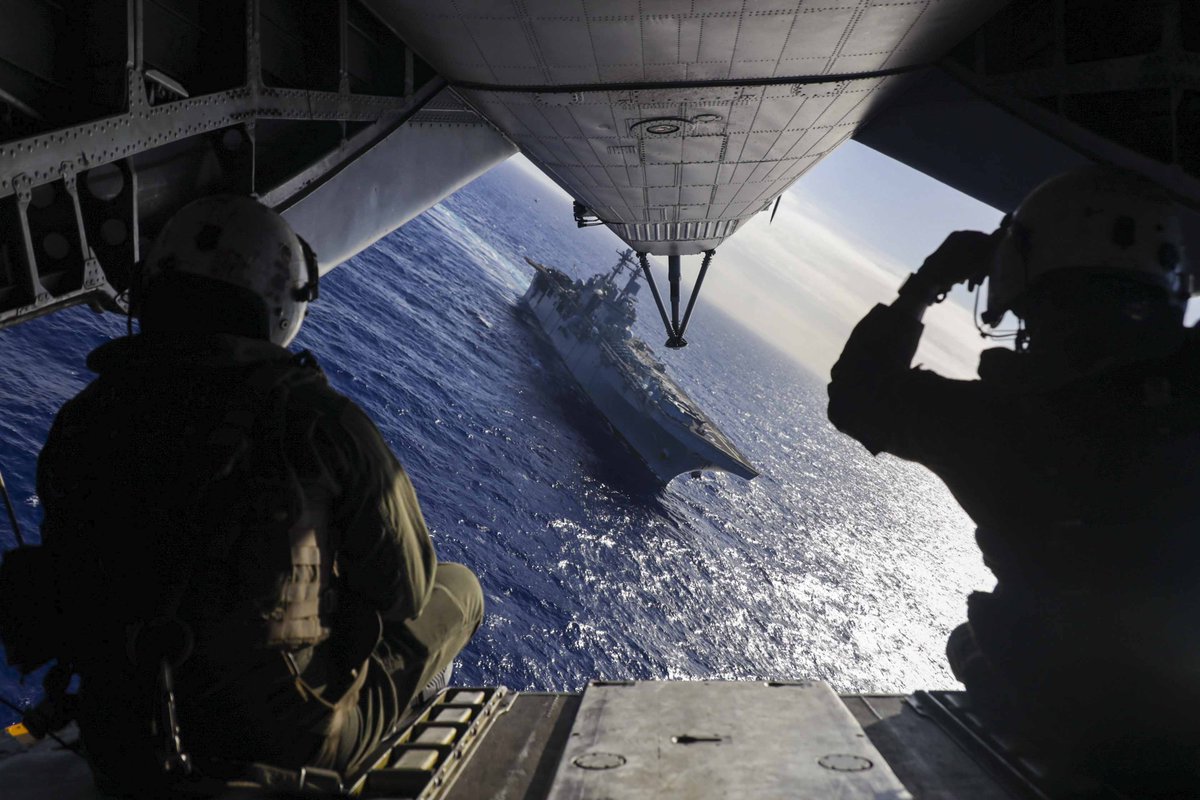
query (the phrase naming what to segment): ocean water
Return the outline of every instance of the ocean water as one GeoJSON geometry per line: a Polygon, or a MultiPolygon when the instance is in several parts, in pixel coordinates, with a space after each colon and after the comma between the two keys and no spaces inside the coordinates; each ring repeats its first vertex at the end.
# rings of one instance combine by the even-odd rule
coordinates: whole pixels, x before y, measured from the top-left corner
{"type": "MultiPolygon", "coordinates": [[[[671,373],[763,473],[750,483],[721,473],[675,480],[662,491],[647,489],[648,471],[611,434],[549,348],[515,309],[532,275],[523,254],[581,277],[610,268],[621,243],[604,229],[576,230],[562,201],[516,166],[506,163],[327,276],[297,345],[314,351],[335,386],[359,402],[376,422],[413,478],[441,559],[467,563],[480,576],[488,602],[485,623],[458,662],[456,682],[544,690],[575,690],[594,678],[817,678],[843,691],[901,691],[954,684],[942,656],[946,634],[964,617],[966,592],[989,585],[966,518],[940,483],[917,465],[871,455],[826,422],[824,382],[701,299],[693,318],[687,350],[667,352],[649,292],[642,295],[637,332],[658,351],[671,373]]],[[[90,348],[124,332],[124,319],[75,308],[0,332],[0,463],[27,538],[36,539],[40,513],[34,485],[36,457],[57,408],[90,380],[83,360],[90,348]]],[[[0,694],[19,704],[35,700],[39,687],[5,667],[0,672],[0,694]]],[[[12,534],[2,525],[0,541],[11,547],[12,534]]]]}

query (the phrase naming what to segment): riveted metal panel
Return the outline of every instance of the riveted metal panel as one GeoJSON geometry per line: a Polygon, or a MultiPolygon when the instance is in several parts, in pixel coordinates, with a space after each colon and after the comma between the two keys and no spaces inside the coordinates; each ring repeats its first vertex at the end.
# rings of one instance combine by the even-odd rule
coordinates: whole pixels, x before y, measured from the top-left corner
{"type": "MultiPolygon", "coordinates": [[[[927,7],[923,4],[888,4],[861,5],[856,11],[855,18],[840,49],[839,58],[850,58],[873,54],[887,54],[894,50],[904,39],[911,27],[916,24],[927,7]]],[[[834,72],[842,72],[840,65],[835,61],[834,72]]]]}
{"type": "MultiPolygon", "coordinates": [[[[912,800],[909,794],[838,697],[823,683],[765,684],[767,683],[702,682],[595,683],[586,688],[547,800],[639,800],[643,798],[686,797],[695,800],[740,797],[859,800],[912,800]]],[[[723,235],[723,231],[703,231],[712,238],[723,235]]]]}
{"type": "Polygon", "coordinates": [[[756,165],[751,174],[749,180],[751,182],[762,182],[768,180],[768,176],[777,165],[779,163],[775,161],[761,161],[756,165]]]}
{"type": "Polygon", "coordinates": [[[746,144],[740,155],[741,160],[752,162],[762,160],[768,157],[772,147],[778,139],[778,133],[774,131],[764,131],[751,133],[747,138],[746,144]]]}
{"type": "Polygon", "coordinates": [[[733,200],[734,203],[747,203],[752,204],[756,201],[764,199],[770,188],[770,183],[747,182],[741,185],[733,200]]]}
{"type": "Polygon", "coordinates": [[[656,7],[654,16],[643,16],[640,27],[643,60],[646,65],[673,65],[682,67],[679,49],[679,40],[681,17],[671,15],[656,7]]]}
{"type": "MultiPolygon", "coordinates": [[[[873,75],[840,74],[838,65],[856,58],[899,67],[938,59],[1004,0],[973,0],[883,3],[868,0],[807,3],[797,0],[667,0],[650,4],[630,0],[602,3],[505,3],[497,12],[478,2],[457,6],[365,0],[380,16],[408,35],[415,48],[441,71],[480,114],[492,120],[575,195],[599,182],[599,164],[611,186],[628,188],[623,206],[605,205],[614,230],[663,217],[690,218],[717,185],[732,184],[714,198],[708,213],[718,212],[739,196],[748,209],[777,181],[802,172],[795,159],[823,153],[864,120],[887,82],[873,75]],[[448,25],[448,16],[468,26],[451,34],[455,47],[436,28],[448,25]],[[742,190],[747,180],[760,185],[742,190]],[[903,46],[903,57],[889,59],[903,46]]],[[[640,231],[641,240],[657,241],[665,229],[640,231]]]]}
{"type": "Polygon", "coordinates": [[[641,143],[642,159],[648,163],[668,163],[673,166],[683,161],[683,140],[679,138],[644,138],[641,143]]]}
{"type": "Polygon", "coordinates": [[[754,65],[761,64],[763,59],[778,58],[784,47],[791,32],[796,9],[789,9],[786,13],[745,16],[739,20],[736,44],[733,55],[734,66],[731,77],[740,77],[744,75],[761,74],[761,65],[756,70],[754,65]]]}
{"type": "MultiPolygon", "coordinates": [[[[694,205],[707,204],[710,199],[713,187],[706,185],[690,186],[686,185],[679,188],[679,202],[683,204],[690,204],[694,205]]],[[[684,216],[694,216],[691,214],[685,214],[684,216]]]]}
{"type": "Polygon", "coordinates": [[[737,168],[737,163],[723,163],[718,166],[716,185],[722,185],[730,183],[733,179],[734,174],[737,168]]]}
{"type": "Polygon", "coordinates": [[[793,121],[807,99],[801,94],[794,92],[792,86],[773,87],[765,88],[752,124],[758,130],[784,130],[793,126],[793,121]]]}
{"type": "Polygon", "coordinates": [[[751,176],[758,165],[758,162],[739,161],[736,166],[733,178],[730,184],[730,188],[737,189],[751,179],[751,176]]]}
{"type": "Polygon", "coordinates": [[[712,185],[716,183],[718,164],[714,163],[683,163],[681,171],[681,179],[683,184],[691,186],[704,184],[706,189],[711,189],[712,185]]]}
{"type": "Polygon", "coordinates": [[[618,188],[626,205],[635,209],[645,205],[645,198],[644,189],[628,186],[620,186],[618,188]]]}
{"type": "Polygon", "coordinates": [[[635,163],[638,159],[636,146],[624,146],[619,139],[606,139],[592,138],[583,141],[587,144],[591,152],[591,156],[585,160],[581,160],[581,163],[592,165],[619,166],[635,163]]]}
{"type": "Polygon", "coordinates": [[[718,134],[701,136],[688,136],[683,139],[683,146],[682,159],[685,164],[698,162],[705,163],[719,161],[724,153],[726,143],[725,136],[718,134]]]}
{"type": "Polygon", "coordinates": [[[937,0],[883,3],[855,0],[816,4],[790,0],[763,2],[759,0],[663,1],[648,3],[626,0],[584,4],[578,0],[562,3],[440,3],[367,0],[367,5],[404,34],[413,46],[452,80],[487,82],[505,78],[521,85],[564,85],[585,80],[608,82],[651,80],[729,79],[838,73],[837,59],[877,53],[899,55],[888,66],[925,63],[938,58],[1003,4],[1003,0],[937,0]]]}
{"type": "Polygon", "coordinates": [[[814,61],[821,67],[838,51],[848,27],[854,19],[857,4],[843,3],[822,3],[812,8],[801,8],[798,21],[782,52],[782,60],[789,68],[784,74],[813,74],[823,70],[811,68],[814,61]]]}
{"type": "Polygon", "coordinates": [[[678,183],[679,166],[674,163],[660,163],[656,164],[645,164],[646,186],[661,186],[674,185],[678,183]]]}
{"type": "Polygon", "coordinates": [[[715,205],[725,205],[733,201],[734,198],[741,187],[740,183],[734,184],[727,184],[715,186],[712,195],[711,202],[715,205]]]}
{"type": "Polygon", "coordinates": [[[607,171],[602,167],[593,167],[589,166],[584,170],[590,179],[591,184],[599,186],[604,185],[611,185],[613,182],[607,171]]]}
{"type": "Polygon", "coordinates": [[[568,82],[577,83],[599,81],[599,75],[588,29],[577,17],[555,15],[546,19],[534,18],[529,25],[537,41],[546,64],[555,74],[564,77],[572,76],[568,82]]]}
{"type": "Polygon", "coordinates": [[[596,62],[600,67],[602,80],[641,80],[643,76],[641,70],[641,38],[640,27],[623,18],[603,18],[589,23],[589,30],[592,38],[596,62]]]}
{"type": "Polygon", "coordinates": [[[738,17],[713,14],[702,17],[702,25],[697,64],[710,66],[712,71],[708,74],[699,73],[705,77],[728,78],[731,68],[731,56],[736,46],[740,21],[738,17]]]}
{"type": "Polygon", "coordinates": [[[584,135],[592,136],[625,137],[628,132],[620,129],[614,117],[612,108],[605,102],[577,102],[568,106],[578,128],[584,135]]]}
{"type": "Polygon", "coordinates": [[[601,204],[612,207],[617,207],[625,205],[625,200],[620,191],[615,187],[596,187],[590,190],[591,195],[601,204]]]}
{"type": "Polygon", "coordinates": [[[666,187],[651,187],[646,190],[647,202],[654,206],[673,206],[678,204],[679,200],[679,188],[675,186],[670,186],[666,187]]]}

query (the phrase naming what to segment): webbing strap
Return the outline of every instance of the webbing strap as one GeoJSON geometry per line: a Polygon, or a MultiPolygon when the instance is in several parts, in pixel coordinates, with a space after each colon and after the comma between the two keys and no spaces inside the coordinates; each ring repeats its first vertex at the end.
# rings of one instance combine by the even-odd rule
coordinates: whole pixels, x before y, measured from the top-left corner
{"type": "MultiPolygon", "coordinates": [[[[296,566],[319,566],[321,562],[319,545],[314,544],[312,545],[292,546],[292,563],[296,566]]],[[[313,539],[315,540],[315,531],[313,539]]]]}
{"type": "Polygon", "coordinates": [[[293,646],[317,643],[328,635],[319,618],[322,602],[321,569],[322,561],[316,528],[295,524],[289,531],[289,538],[292,568],[291,574],[282,588],[279,599],[282,605],[279,617],[268,622],[267,645],[286,645],[293,646]]]}
{"type": "Polygon", "coordinates": [[[309,582],[289,582],[284,588],[282,594],[284,599],[288,604],[288,609],[296,616],[303,616],[297,609],[300,604],[305,604],[304,612],[315,613],[321,589],[320,585],[315,581],[309,582]],[[313,607],[310,611],[309,605],[313,607]]]}
{"type": "MultiPolygon", "coordinates": [[[[251,390],[242,402],[232,404],[205,442],[206,451],[200,462],[210,483],[230,477],[239,457],[244,456],[253,429],[262,412],[261,405],[292,377],[292,369],[272,360],[259,365],[245,381],[251,390]]],[[[170,663],[163,653],[150,653],[158,644],[139,652],[138,639],[147,626],[144,622],[131,628],[127,646],[131,654],[158,662],[159,668],[154,703],[157,713],[151,723],[159,741],[156,748],[164,774],[177,779],[191,773],[190,757],[184,750],[176,715],[170,663]]],[[[174,664],[182,663],[190,654],[190,627],[178,620],[178,612],[191,585],[203,546],[213,543],[195,526],[188,532],[184,568],[178,582],[167,590],[148,621],[153,624],[163,621],[174,621],[187,632],[188,650],[174,664]]],[[[319,597],[309,597],[308,591],[302,591],[303,598],[289,605],[294,615],[305,614],[306,618],[268,621],[268,637],[273,640],[277,634],[320,636],[319,597]]],[[[293,559],[300,558],[305,568],[321,564],[315,530],[293,532],[291,544],[293,559]]],[[[274,409],[279,416],[281,431],[287,394],[275,398],[274,409]]],[[[192,517],[204,511],[195,507],[198,497],[191,497],[178,505],[190,509],[192,517]]],[[[196,492],[196,486],[188,485],[178,489],[196,492]]],[[[281,432],[279,445],[282,451],[284,436],[281,432]]]]}
{"type": "Polygon", "coordinates": [[[314,610],[313,615],[298,619],[268,620],[267,625],[267,641],[272,644],[293,643],[314,643],[320,641],[326,632],[314,610]]]}

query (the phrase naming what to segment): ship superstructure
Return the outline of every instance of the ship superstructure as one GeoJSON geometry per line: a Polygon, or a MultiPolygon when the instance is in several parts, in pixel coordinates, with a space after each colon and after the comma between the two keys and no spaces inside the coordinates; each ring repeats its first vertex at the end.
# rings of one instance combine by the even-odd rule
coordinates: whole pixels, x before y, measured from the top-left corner
{"type": "Polygon", "coordinates": [[[585,393],[663,483],[683,473],[698,474],[705,470],[722,470],[752,480],[758,473],[734,445],[667,374],[664,365],[632,331],[640,285],[633,250],[625,250],[612,270],[582,281],[574,280],[561,271],[526,258],[537,272],[521,301],[585,393]],[[623,287],[618,287],[619,278],[628,271],[629,276],[623,287]]]}

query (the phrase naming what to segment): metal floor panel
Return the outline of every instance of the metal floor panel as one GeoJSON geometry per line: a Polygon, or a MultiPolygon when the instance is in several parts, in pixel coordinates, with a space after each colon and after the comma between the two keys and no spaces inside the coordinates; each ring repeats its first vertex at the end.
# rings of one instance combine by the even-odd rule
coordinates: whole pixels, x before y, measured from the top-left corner
{"type": "Polygon", "coordinates": [[[502,798],[506,800],[533,800],[545,797],[560,759],[580,702],[580,695],[524,692],[517,696],[507,712],[499,718],[446,796],[446,800],[478,800],[482,798],[502,798]]]}
{"type": "Polygon", "coordinates": [[[594,682],[586,688],[549,796],[550,800],[638,800],[642,798],[685,797],[694,800],[741,797],[756,798],[907,800],[911,797],[837,695],[821,682],[774,683],[706,681],[684,682],[641,682],[594,682]]]}
{"type": "MultiPolygon", "coordinates": [[[[1043,752],[1020,738],[994,733],[986,728],[974,711],[965,692],[937,691],[918,691],[906,700],[906,704],[946,732],[952,738],[996,779],[997,783],[1008,787],[1017,797],[1041,800],[1132,800],[1129,796],[1069,767],[1045,757],[1043,752]]],[[[1173,793],[1170,800],[1180,800],[1173,793]]]]}
{"type": "Polygon", "coordinates": [[[896,774],[917,800],[1012,800],[1026,796],[1012,793],[996,783],[992,776],[933,721],[916,713],[907,703],[904,695],[845,695],[842,700],[896,774]]]}
{"type": "MultiPolygon", "coordinates": [[[[419,796],[447,800],[522,800],[660,797],[705,797],[878,798],[925,800],[1093,800],[1118,796],[1097,786],[1057,773],[976,725],[958,692],[919,692],[915,695],[835,695],[825,685],[703,682],[626,683],[591,685],[587,695],[522,692],[500,710],[448,785],[428,785],[424,791],[381,793],[386,797],[419,796]],[[863,766],[862,758],[873,766],[857,772],[838,771],[863,766]]],[[[0,736],[0,797],[98,799],[84,760],[47,740],[27,749],[0,736]]],[[[283,792],[274,797],[313,797],[283,792]]]]}

